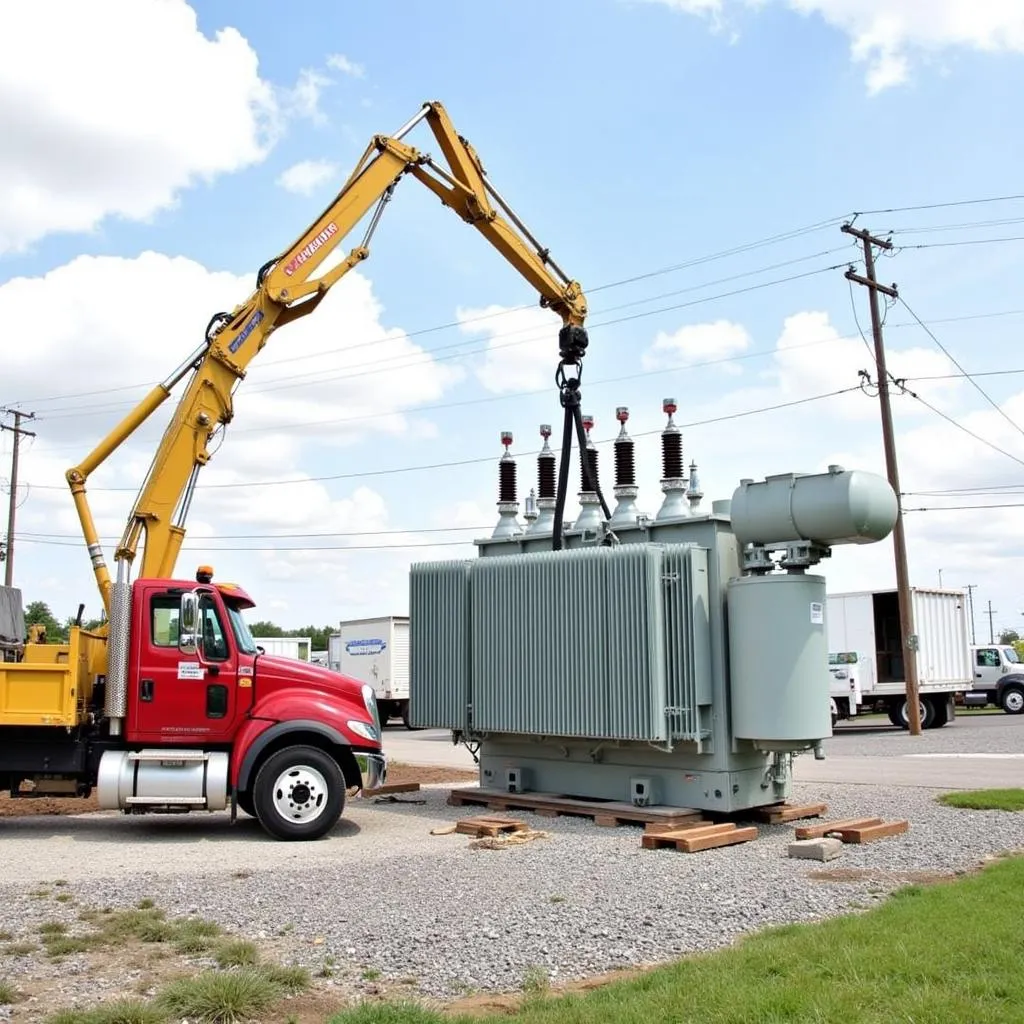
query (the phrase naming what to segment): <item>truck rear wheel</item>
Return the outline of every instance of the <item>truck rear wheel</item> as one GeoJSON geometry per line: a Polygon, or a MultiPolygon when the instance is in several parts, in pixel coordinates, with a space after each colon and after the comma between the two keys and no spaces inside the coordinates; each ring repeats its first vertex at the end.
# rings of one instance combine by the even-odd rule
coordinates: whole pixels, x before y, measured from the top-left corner
{"type": "MultiPolygon", "coordinates": [[[[904,698],[900,698],[892,707],[896,713],[890,712],[890,719],[896,718],[894,724],[904,729],[909,729],[909,702],[904,698]]],[[[931,701],[919,698],[919,706],[920,722],[922,730],[932,728],[935,720],[935,708],[931,701]]]]}
{"type": "Polygon", "coordinates": [[[316,747],[297,745],[280,750],[267,759],[258,771],[253,789],[253,800],[257,818],[268,833],[281,840],[309,840],[321,838],[333,828],[342,814],[345,798],[345,780],[340,768],[331,756],[316,747]]]}

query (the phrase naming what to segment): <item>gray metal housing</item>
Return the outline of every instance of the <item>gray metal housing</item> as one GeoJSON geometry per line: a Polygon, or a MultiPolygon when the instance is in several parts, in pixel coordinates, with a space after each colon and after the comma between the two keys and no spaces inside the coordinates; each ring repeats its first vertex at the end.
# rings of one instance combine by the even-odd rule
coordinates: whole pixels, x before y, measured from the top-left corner
{"type": "MultiPolygon", "coordinates": [[[[818,757],[821,739],[830,735],[827,646],[809,629],[808,588],[819,594],[819,576],[791,585],[804,571],[772,572],[766,557],[745,564],[749,553],[734,535],[727,502],[714,502],[711,513],[639,520],[607,530],[565,530],[563,551],[552,552],[550,531],[477,540],[479,559],[413,565],[410,578],[411,718],[415,726],[452,729],[454,739],[478,745],[482,787],[731,812],[778,802],[790,795],[792,753],[814,748],[818,757]],[[754,601],[743,595],[732,652],[747,651],[735,694],[730,669],[729,581],[756,586],[754,601]],[[761,624],[758,609],[770,605],[776,585],[784,596],[800,591],[799,598],[761,624]]],[[[849,543],[848,519],[839,508],[828,514],[845,529],[841,537],[819,540],[849,543]]],[[[831,480],[825,502],[844,502],[843,480],[831,480]]],[[[798,492],[815,488],[814,477],[795,477],[798,492]]]]}

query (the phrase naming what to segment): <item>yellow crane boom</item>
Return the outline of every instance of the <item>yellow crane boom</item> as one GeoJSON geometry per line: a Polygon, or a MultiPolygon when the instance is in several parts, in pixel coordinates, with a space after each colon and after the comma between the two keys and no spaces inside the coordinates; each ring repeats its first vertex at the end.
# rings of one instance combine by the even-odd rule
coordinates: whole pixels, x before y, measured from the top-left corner
{"type": "Polygon", "coordinates": [[[566,328],[579,339],[588,308],[579,284],[566,276],[493,187],[472,145],[455,130],[442,104],[430,101],[393,136],[375,135],[347,181],[318,219],[286,251],[260,268],[255,291],[229,314],[217,314],[209,323],[203,344],[180,366],[157,386],[77,465],[66,473],[105,608],[110,615],[112,583],[87,497],[87,478],[166,401],[177,383],[194,371],[156,452],[115,553],[121,581],[143,541],[141,577],[171,577],[185,534],[185,523],[200,468],[210,459],[209,444],[215,431],[232,420],[232,395],[249,365],[274,330],[312,312],[334,284],[369,255],[369,243],[396,184],[408,173],[423,183],[466,222],[474,226],[540,294],[540,305],[557,312],[566,328]],[[427,155],[401,141],[423,119],[433,132],[448,166],[447,171],[427,155]],[[341,262],[318,275],[319,266],[376,204],[363,239],[341,262]]]}

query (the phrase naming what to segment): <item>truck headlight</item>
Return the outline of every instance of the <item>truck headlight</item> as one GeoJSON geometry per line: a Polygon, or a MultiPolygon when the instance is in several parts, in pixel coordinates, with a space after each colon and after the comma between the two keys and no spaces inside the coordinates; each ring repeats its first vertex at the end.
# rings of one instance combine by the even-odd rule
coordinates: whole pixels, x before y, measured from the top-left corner
{"type": "Polygon", "coordinates": [[[362,688],[362,692],[364,704],[377,731],[377,736],[372,738],[381,738],[382,732],[377,705],[376,698],[373,688],[368,684],[364,684],[362,688]]]}
{"type": "Polygon", "coordinates": [[[349,730],[370,741],[375,742],[379,741],[379,731],[374,725],[358,720],[350,720],[346,723],[349,730]]]}

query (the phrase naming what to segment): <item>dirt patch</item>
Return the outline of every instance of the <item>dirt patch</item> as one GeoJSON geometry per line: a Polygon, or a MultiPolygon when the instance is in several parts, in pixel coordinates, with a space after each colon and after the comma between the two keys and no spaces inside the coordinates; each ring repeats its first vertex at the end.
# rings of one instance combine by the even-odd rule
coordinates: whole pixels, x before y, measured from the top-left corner
{"type": "MultiPolygon", "coordinates": [[[[483,993],[464,997],[437,1008],[448,1015],[482,1017],[497,1015],[513,1016],[530,996],[525,993],[483,993]]],[[[559,996],[584,993],[619,982],[635,980],[654,968],[641,966],[634,968],[608,972],[564,983],[552,983],[546,991],[550,996],[559,996]]]]}
{"type": "Polygon", "coordinates": [[[40,815],[58,815],[65,816],[99,811],[99,806],[95,794],[87,798],[24,797],[12,798],[5,794],[0,797],[0,817],[18,817],[40,815]]]}
{"type": "Polygon", "coordinates": [[[388,784],[418,783],[422,785],[448,783],[457,783],[478,781],[479,773],[475,771],[437,766],[420,766],[410,765],[399,762],[393,762],[388,764],[387,780],[388,784]]]}
{"type": "Polygon", "coordinates": [[[920,871],[914,870],[898,871],[875,869],[847,868],[811,870],[806,877],[816,880],[853,883],[866,882],[875,882],[888,885],[897,884],[916,884],[921,885],[936,884],[953,880],[961,876],[965,872],[920,871]]]}

